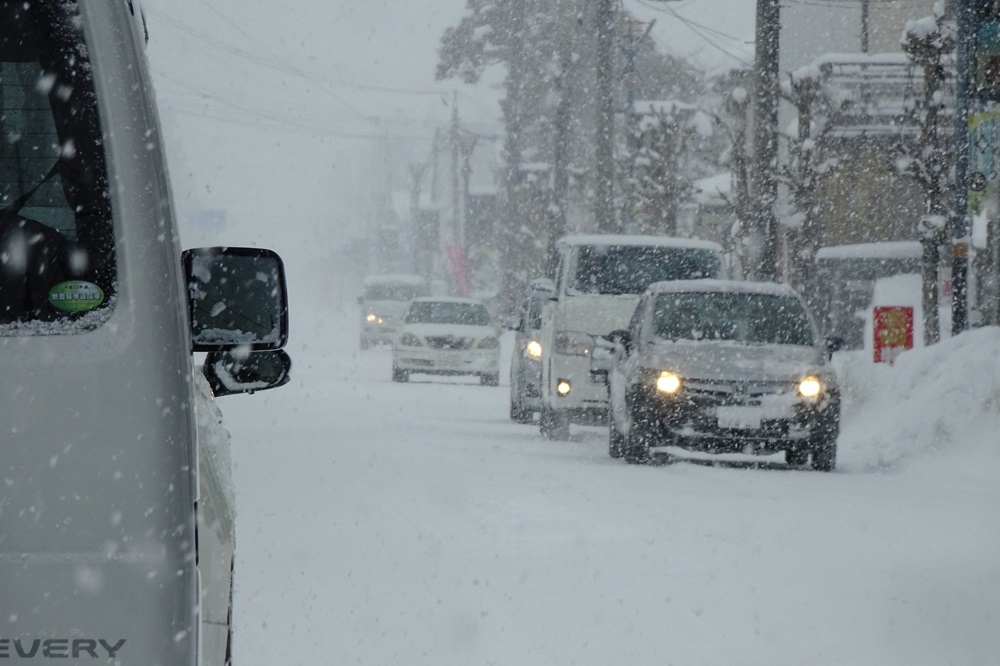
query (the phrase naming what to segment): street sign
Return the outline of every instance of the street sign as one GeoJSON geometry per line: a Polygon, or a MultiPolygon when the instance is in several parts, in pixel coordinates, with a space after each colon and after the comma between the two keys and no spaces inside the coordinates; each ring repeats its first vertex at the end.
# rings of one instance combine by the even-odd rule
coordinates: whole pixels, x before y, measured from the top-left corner
{"type": "Polygon", "coordinates": [[[914,308],[910,306],[879,306],[874,308],[873,324],[874,342],[874,362],[879,363],[893,363],[895,359],[902,351],[914,348],[914,308]]]}

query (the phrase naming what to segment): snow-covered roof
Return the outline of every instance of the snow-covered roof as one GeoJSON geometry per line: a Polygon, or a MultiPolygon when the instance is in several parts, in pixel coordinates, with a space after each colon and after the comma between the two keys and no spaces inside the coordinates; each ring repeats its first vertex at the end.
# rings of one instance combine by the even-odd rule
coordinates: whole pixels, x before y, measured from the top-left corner
{"type": "Polygon", "coordinates": [[[649,246],[703,249],[723,252],[722,246],[714,242],[697,239],[662,236],[629,235],[621,234],[592,234],[590,235],[572,235],[563,237],[558,241],[558,245],[580,246],[584,245],[603,246],[649,246]]]}
{"type": "Polygon", "coordinates": [[[919,241],[890,241],[883,242],[821,247],[816,254],[817,260],[827,259],[872,258],[877,259],[918,258],[922,257],[922,248],[919,241]]]}
{"type": "Polygon", "coordinates": [[[678,280],[653,283],[648,288],[649,292],[654,293],[697,292],[729,292],[798,297],[797,293],[789,285],[781,283],[710,279],[700,279],[698,280],[678,280]]]}
{"type": "Polygon", "coordinates": [[[426,281],[420,276],[409,274],[385,274],[381,275],[366,276],[363,281],[365,286],[423,286],[426,281]]]}

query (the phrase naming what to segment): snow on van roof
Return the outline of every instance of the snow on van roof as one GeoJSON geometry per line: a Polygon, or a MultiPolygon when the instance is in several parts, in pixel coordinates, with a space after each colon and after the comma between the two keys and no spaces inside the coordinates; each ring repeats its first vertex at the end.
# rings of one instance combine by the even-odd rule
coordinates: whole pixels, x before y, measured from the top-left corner
{"type": "Polygon", "coordinates": [[[602,246],[646,246],[669,247],[713,250],[719,252],[723,251],[722,246],[717,243],[698,239],[660,236],[613,234],[594,234],[590,235],[571,235],[563,237],[558,241],[559,245],[579,246],[583,245],[602,246]]]}
{"type": "Polygon", "coordinates": [[[787,284],[781,283],[710,279],[699,279],[697,280],[678,280],[653,283],[647,289],[651,293],[695,292],[726,292],[747,293],[799,297],[796,291],[787,284]]]}
{"type": "Polygon", "coordinates": [[[827,259],[861,259],[868,258],[879,259],[920,258],[922,254],[922,248],[919,241],[891,241],[887,242],[868,243],[824,247],[817,250],[816,260],[827,259]]]}
{"type": "Polygon", "coordinates": [[[365,276],[364,280],[364,286],[371,286],[394,285],[405,286],[423,286],[427,282],[421,277],[416,275],[402,274],[386,274],[382,275],[365,276]]]}

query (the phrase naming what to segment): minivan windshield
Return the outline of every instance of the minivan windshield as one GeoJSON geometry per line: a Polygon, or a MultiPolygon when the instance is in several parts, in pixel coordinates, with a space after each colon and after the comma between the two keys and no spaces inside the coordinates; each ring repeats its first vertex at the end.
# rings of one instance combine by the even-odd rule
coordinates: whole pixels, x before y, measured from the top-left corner
{"type": "Polygon", "coordinates": [[[812,327],[805,308],[797,298],[779,295],[732,292],[679,292],[661,294],[656,298],[652,318],[652,333],[655,338],[670,340],[708,340],[729,341],[751,344],[811,345],[815,342],[812,327]]]}
{"type": "Polygon", "coordinates": [[[721,277],[721,260],[717,253],[707,249],[666,247],[662,246],[609,246],[580,246],[576,255],[569,286],[569,293],[596,294],[640,294],[652,283],[662,281],[721,277]]]}
{"type": "Polygon", "coordinates": [[[491,317],[483,304],[445,301],[417,301],[411,304],[405,319],[406,323],[449,324],[476,326],[492,326],[491,317]]]}
{"type": "Polygon", "coordinates": [[[377,285],[370,285],[365,288],[364,299],[368,301],[408,301],[423,296],[427,295],[425,287],[417,285],[402,285],[381,284],[377,285]]]}
{"type": "Polygon", "coordinates": [[[110,198],[92,70],[74,3],[0,0],[0,221],[0,335],[61,334],[95,329],[108,315],[115,291],[115,259],[110,198]]]}

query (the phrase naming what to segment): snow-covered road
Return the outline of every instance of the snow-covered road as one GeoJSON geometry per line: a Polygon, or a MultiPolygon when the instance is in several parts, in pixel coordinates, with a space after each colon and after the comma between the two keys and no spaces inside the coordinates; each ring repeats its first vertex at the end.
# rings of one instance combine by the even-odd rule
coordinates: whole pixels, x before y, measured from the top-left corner
{"type": "MultiPolygon", "coordinates": [[[[571,442],[546,442],[532,426],[513,425],[507,418],[507,386],[485,388],[472,381],[414,377],[410,384],[390,383],[390,354],[386,349],[359,352],[352,313],[343,319],[318,320],[293,332],[293,382],[277,391],[219,400],[231,432],[238,500],[234,662],[242,666],[289,664],[561,665],[566,664],[935,666],[1000,664],[1000,487],[999,483],[1000,378],[982,384],[996,395],[975,406],[973,427],[955,430],[944,412],[935,417],[941,431],[911,446],[905,425],[918,427],[927,397],[866,371],[844,373],[859,386],[845,419],[838,473],[683,464],[638,468],[607,457],[605,431],[576,428],[571,442]],[[899,391],[899,405],[878,392],[899,391]]],[[[1000,346],[995,330],[976,343],[993,354],[1000,346]]],[[[949,389],[947,376],[927,380],[949,389]]]]}

